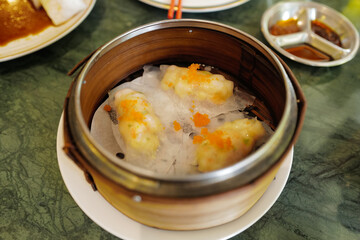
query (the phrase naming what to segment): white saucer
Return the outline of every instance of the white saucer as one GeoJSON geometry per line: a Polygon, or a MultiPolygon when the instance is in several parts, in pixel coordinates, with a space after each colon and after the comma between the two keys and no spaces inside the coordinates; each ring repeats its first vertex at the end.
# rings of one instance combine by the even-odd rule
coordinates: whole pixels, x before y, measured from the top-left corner
{"type": "Polygon", "coordinates": [[[257,203],[245,214],[236,220],[226,224],[208,229],[192,231],[177,231],[161,230],[146,226],[128,218],[109,204],[99,193],[92,190],[92,188],[85,179],[84,174],[71,159],[66,156],[62,149],[64,140],[63,129],[63,115],[59,124],[57,136],[57,152],[59,167],[64,181],[72,197],[85,214],[101,227],[112,234],[120,238],[125,239],[138,240],[142,239],[153,240],[184,240],[203,239],[212,240],[227,239],[236,235],[242,232],[248,228],[261,218],[271,207],[275,202],[281,193],[287,181],[291,168],[293,157],[293,150],[292,148],[279,170],[275,178],[267,190],[257,203]]]}
{"type": "Polygon", "coordinates": [[[17,58],[34,52],[39,50],[57,41],[62,38],[68,34],[80,24],[86,18],[93,8],[95,4],[96,0],[84,0],[87,6],[85,10],[80,13],[76,15],[66,22],[58,26],[51,26],[47,28],[43,31],[39,33],[34,35],[30,35],[23,38],[17,39],[8,43],[8,44],[4,46],[0,46],[0,62],[2,62],[17,58]]]}
{"type": "MultiPolygon", "coordinates": [[[[249,1],[250,0],[183,0],[182,3],[182,11],[185,12],[192,12],[196,13],[205,12],[211,12],[229,9],[240,5],[245,3],[249,1]]],[[[150,5],[156,7],[164,9],[169,9],[169,7],[171,0],[140,0],[140,1],[150,5]]],[[[178,0],[175,0],[175,4],[176,4],[178,0]]]]}

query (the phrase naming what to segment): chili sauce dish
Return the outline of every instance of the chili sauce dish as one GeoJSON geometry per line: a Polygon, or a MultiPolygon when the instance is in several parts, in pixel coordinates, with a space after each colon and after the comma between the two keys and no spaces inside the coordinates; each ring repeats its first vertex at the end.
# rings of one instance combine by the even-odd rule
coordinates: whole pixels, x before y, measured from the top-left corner
{"type": "Polygon", "coordinates": [[[274,5],[264,13],[261,22],[261,29],[266,39],[270,44],[274,48],[283,55],[293,60],[310,66],[325,67],[337,66],[345,63],[351,60],[357,53],[359,46],[359,34],[354,26],[345,16],[331,8],[322,4],[311,2],[281,2],[274,5]]]}

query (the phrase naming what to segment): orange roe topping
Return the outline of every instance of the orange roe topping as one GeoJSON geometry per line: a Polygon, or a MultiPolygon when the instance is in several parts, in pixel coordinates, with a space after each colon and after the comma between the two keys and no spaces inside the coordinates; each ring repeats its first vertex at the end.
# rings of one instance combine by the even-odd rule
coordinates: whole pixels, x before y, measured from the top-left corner
{"type": "Polygon", "coordinates": [[[209,133],[207,136],[207,138],[212,145],[216,146],[221,149],[226,149],[226,150],[230,149],[232,145],[231,143],[231,139],[228,137],[224,139],[223,137],[224,133],[220,130],[218,130],[212,133],[209,133]]]}
{"type": "MultiPolygon", "coordinates": [[[[193,113],[195,108],[195,105],[193,104],[190,109],[189,109],[191,113],[193,113]]],[[[194,101],[193,102],[194,104],[194,101]]]]}
{"type": "Polygon", "coordinates": [[[131,137],[135,139],[137,136],[136,131],[133,127],[133,129],[131,129],[131,137]]]}
{"type": "Polygon", "coordinates": [[[175,131],[179,131],[181,128],[180,122],[179,124],[176,120],[173,122],[173,123],[175,131]]]}
{"type": "Polygon", "coordinates": [[[122,121],[133,121],[142,123],[146,124],[144,121],[145,117],[142,113],[135,110],[134,107],[137,103],[137,100],[129,100],[128,99],[121,101],[120,104],[122,108],[123,112],[122,117],[121,115],[118,119],[122,121]]]}
{"type": "Polygon", "coordinates": [[[220,130],[217,130],[211,133],[209,133],[207,128],[202,128],[201,130],[201,134],[204,136],[194,136],[193,143],[194,144],[199,144],[205,142],[203,141],[208,141],[211,145],[215,146],[220,149],[229,150],[232,148],[232,142],[230,138],[231,137],[224,137],[224,132],[220,130]]]}
{"type": "Polygon", "coordinates": [[[207,128],[202,128],[201,131],[202,136],[203,135],[207,135],[209,133],[207,128]]]}
{"type": "Polygon", "coordinates": [[[199,144],[203,142],[204,140],[205,139],[201,136],[194,136],[193,140],[193,144],[199,144]]]}
{"type": "Polygon", "coordinates": [[[201,114],[198,112],[196,112],[193,116],[193,118],[192,119],[195,125],[195,127],[202,127],[208,125],[210,122],[210,120],[207,114],[201,114]]]}
{"type": "Polygon", "coordinates": [[[193,63],[187,68],[189,69],[186,75],[183,75],[182,78],[184,80],[188,80],[186,81],[190,84],[197,85],[197,86],[205,82],[205,83],[209,83],[210,81],[210,74],[207,74],[203,72],[199,72],[196,70],[200,68],[200,65],[198,64],[193,63]]]}
{"type": "Polygon", "coordinates": [[[106,104],[104,107],[104,109],[106,112],[110,112],[112,109],[110,105],[106,104]]]}
{"type": "Polygon", "coordinates": [[[121,107],[123,108],[124,112],[127,112],[137,104],[137,100],[133,100],[125,99],[126,100],[122,100],[120,103],[121,107]]]}
{"type": "Polygon", "coordinates": [[[200,65],[198,64],[192,63],[188,68],[190,73],[194,74],[194,73],[198,72],[197,71],[200,67],[200,65]]]}
{"type": "Polygon", "coordinates": [[[147,101],[142,101],[142,105],[144,105],[146,107],[150,106],[149,105],[147,101]]]}

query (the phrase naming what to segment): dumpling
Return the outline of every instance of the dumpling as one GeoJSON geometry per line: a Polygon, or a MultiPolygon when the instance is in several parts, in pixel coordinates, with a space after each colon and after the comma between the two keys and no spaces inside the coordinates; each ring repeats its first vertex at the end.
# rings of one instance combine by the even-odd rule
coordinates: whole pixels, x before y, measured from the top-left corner
{"type": "Polygon", "coordinates": [[[196,151],[196,158],[198,165],[198,170],[202,172],[206,172],[220,169],[233,164],[245,157],[252,151],[256,142],[265,135],[266,132],[260,121],[253,119],[240,119],[232,122],[227,122],[218,128],[213,132],[208,132],[207,128],[201,129],[201,135],[195,136],[193,142],[194,144],[198,144],[196,151]]]}
{"type": "Polygon", "coordinates": [[[224,102],[233,95],[234,83],[228,80],[223,76],[219,74],[213,74],[207,71],[202,71],[196,70],[199,68],[199,64],[193,64],[186,68],[178,67],[174,65],[169,66],[166,70],[164,75],[161,81],[161,86],[163,90],[174,89],[175,93],[182,98],[186,96],[192,96],[196,99],[201,101],[204,100],[208,100],[216,104],[220,104],[224,102]]]}
{"type": "Polygon", "coordinates": [[[118,129],[127,147],[129,146],[138,152],[144,154],[153,159],[160,144],[159,133],[164,129],[159,119],[154,112],[152,106],[147,100],[144,94],[128,89],[122,89],[114,94],[114,103],[118,116],[118,129]]]}

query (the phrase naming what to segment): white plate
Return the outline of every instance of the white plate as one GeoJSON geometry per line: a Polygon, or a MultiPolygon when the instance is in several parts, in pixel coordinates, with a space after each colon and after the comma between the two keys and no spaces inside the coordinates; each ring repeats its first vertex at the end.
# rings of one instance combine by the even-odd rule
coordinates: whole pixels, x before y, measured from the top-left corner
{"type": "Polygon", "coordinates": [[[257,203],[245,214],[239,218],[229,223],[208,229],[192,231],[176,231],[162,230],[146,226],[135,221],[127,217],[113,207],[97,192],[93,191],[91,187],[86,181],[83,173],[72,160],[67,157],[62,149],[64,140],[63,131],[63,115],[59,124],[57,136],[57,152],[59,167],[64,181],[72,197],[85,214],[101,227],[112,234],[120,238],[125,239],[138,240],[142,239],[153,240],[185,240],[202,239],[213,240],[226,239],[236,235],[247,229],[262,217],[270,208],[275,202],[284,188],[290,172],[293,156],[293,150],[292,148],[279,170],[275,178],[267,190],[257,203]]]}
{"type": "Polygon", "coordinates": [[[0,47],[0,62],[2,62],[17,58],[34,52],[39,50],[51,44],[60,39],[69,33],[79,25],[88,15],[91,11],[96,1],[97,0],[84,0],[87,6],[85,10],[79,13],[63,24],[58,26],[51,26],[47,28],[43,31],[39,33],[34,35],[30,35],[10,42],[6,45],[0,47]]]}
{"type": "MultiPolygon", "coordinates": [[[[185,12],[210,12],[223,10],[232,8],[248,2],[250,0],[183,0],[182,3],[182,11],[185,12]]],[[[169,7],[171,0],[140,0],[140,1],[158,8],[169,9],[169,7]]],[[[175,0],[175,4],[176,4],[178,0],[175,0]]]]}

